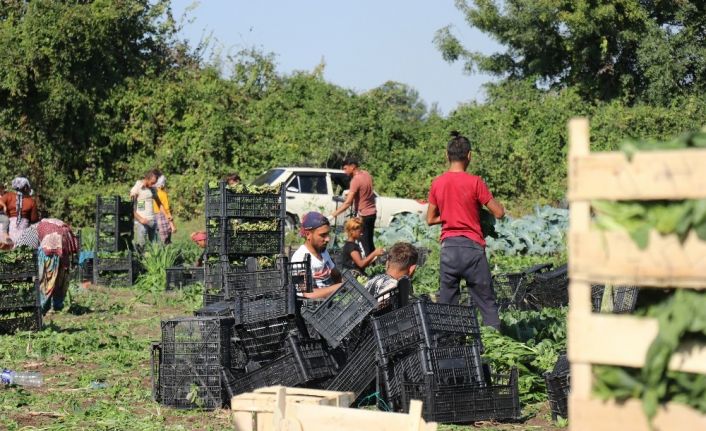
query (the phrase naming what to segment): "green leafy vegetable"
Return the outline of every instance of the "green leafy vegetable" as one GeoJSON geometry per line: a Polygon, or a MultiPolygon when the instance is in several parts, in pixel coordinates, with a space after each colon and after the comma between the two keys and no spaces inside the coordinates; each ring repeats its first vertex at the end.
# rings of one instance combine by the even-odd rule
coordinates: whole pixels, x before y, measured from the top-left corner
{"type": "Polygon", "coordinates": [[[706,343],[706,294],[702,292],[679,289],[660,302],[654,303],[646,309],[646,316],[658,319],[659,331],[649,348],[645,360],[645,365],[640,369],[634,369],[615,367],[594,367],[595,383],[594,392],[603,399],[614,398],[620,400],[631,398],[641,398],[643,402],[643,410],[650,420],[655,417],[659,405],[671,401],[684,403],[706,414],[706,375],[698,375],[668,371],[668,365],[673,354],[684,341],[691,340],[701,344],[706,343]]]}
{"type": "Polygon", "coordinates": [[[694,230],[700,240],[706,241],[706,200],[660,201],[607,201],[601,200],[593,201],[592,205],[596,213],[595,225],[604,230],[625,230],[641,250],[648,246],[649,232],[653,229],[663,235],[676,234],[682,242],[686,239],[690,231],[694,230]]]}

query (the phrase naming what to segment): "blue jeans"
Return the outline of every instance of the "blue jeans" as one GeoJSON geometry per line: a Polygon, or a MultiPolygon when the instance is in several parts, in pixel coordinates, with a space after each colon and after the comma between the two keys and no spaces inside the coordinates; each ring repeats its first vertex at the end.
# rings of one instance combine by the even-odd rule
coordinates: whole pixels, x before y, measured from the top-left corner
{"type": "Polygon", "coordinates": [[[152,220],[145,225],[135,220],[136,231],[136,235],[135,242],[137,245],[144,246],[147,241],[152,242],[156,241],[157,237],[157,225],[155,220],[152,220]]]}

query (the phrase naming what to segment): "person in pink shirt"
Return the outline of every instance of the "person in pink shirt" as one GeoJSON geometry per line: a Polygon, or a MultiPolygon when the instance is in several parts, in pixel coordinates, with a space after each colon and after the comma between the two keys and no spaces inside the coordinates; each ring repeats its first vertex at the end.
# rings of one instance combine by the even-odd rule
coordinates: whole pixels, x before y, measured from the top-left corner
{"type": "Polygon", "coordinates": [[[345,202],[335,211],[330,215],[334,219],[353,205],[356,215],[362,219],[363,223],[363,230],[361,240],[362,245],[366,255],[370,255],[375,250],[374,241],[374,236],[375,222],[377,215],[373,185],[373,178],[368,172],[360,169],[358,159],[351,157],[344,159],[342,169],[351,179],[348,193],[345,202]]]}
{"type": "Polygon", "coordinates": [[[430,225],[441,224],[440,290],[438,299],[441,303],[458,304],[460,295],[459,288],[461,279],[466,280],[469,292],[483,319],[483,324],[499,329],[500,325],[495,295],[491,282],[491,275],[485,252],[485,242],[481,228],[480,217],[481,206],[486,206],[497,219],[504,217],[504,207],[496,200],[481,177],[466,172],[471,160],[471,146],[469,140],[456,132],[452,132],[452,137],[447,146],[446,154],[449,166],[447,171],[433,180],[429,194],[429,204],[426,222],[430,225]]]}

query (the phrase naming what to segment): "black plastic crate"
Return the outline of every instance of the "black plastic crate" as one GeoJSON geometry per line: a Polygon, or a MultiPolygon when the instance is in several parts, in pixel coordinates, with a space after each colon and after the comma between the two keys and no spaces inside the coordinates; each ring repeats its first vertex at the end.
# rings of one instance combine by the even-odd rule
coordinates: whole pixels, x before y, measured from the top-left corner
{"type": "Polygon", "coordinates": [[[155,341],[151,343],[150,356],[150,375],[152,387],[152,399],[157,402],[161,402],[160,386],[159,375],[160,377],[161,354],[161,347],[160,343],[155,341]]]}
{"type": "Polygon", "coordinates": [[[393,406],[399,406],[403,382],[422,382],[429,381],[436,385],[465,385],[486,386],[479,346],[475,345],[456,346],[429,348],[421,344],[416,351],[396,361],[392,364],[380,364],[380,374],[383,380],[387,402],[393,406]]]}
{"type": "Polygon", "coordinates": [[[223,286],[224,280],[223,276],[224,272],[223,268],[224,264],[223,262],[215,260],[207,260],[204,264],[204,285],[208,287],[213,286],[219,287],[223,286]]]}
{"type": "Polygon", "coordinates": [[[38,276],[37,257],[36,252],[28,252],[16,257],[18,258],[15,261],[11,262],[0,261],[0,281],[18,281],[31,279],[38,276]]]}
{"type": "Polygon", "coordinates": [[[284,246],[284,219],[275,220],[276,229],[270,230],[257,230],[249,231],[246,227],[238,228],[233,224],[239,222],[235,219],[219,218],[207,218],[206,222],[207,242],[207,252],[212,254],[229,255],[249,256],[272,255],[283,254],[284,246]]]}
{"type": "MultiPolygon", "coordinates": [[[[634,286],[613,286],[612,300],[612,306],[613,308],[611,312],[616,314],[627,313],[634,311],[637,301],[639,290],[639,288],[634,286]]],[[[605,288],[603,285],[591,285],[592,311],[595,312],[600,312],[602,302],[605,288]]]]}
{"type": "Polygon", "coordinates": [[[38,281],[30,280],[9,282],[5,281],[0,281],[0,311],[10,311],[36,307],[40,306],[40,294],[38,281]]]}
{"type": "Polygon", "coordinates": [[[187,286],[205,282],[204,281],[204,277],[205,271],[204,267],[172,267],[166,269],[166,283],[165,290],[181,289],[187,286]]]}
{"type": "Polygon", "coordinates": [[[250,270],[246,265],[227,265],[225,276],[225,294],[226,298],[235,298],[244,294],[249,295],[270,292],[283,292],[288,283],[288,277],[286,261],[284,258],[278,258],[274,267],[270,268],[250,270]]]}
{"type": "Polygon", "coordinates": [[[120,196],[111,196],[105,197],[97,196],[96,201],[95,230],[95,251],[117,252],[131,249],[134,229],[133,208],[131,201],[126,202],[121,200],[120,196]]]}
{"type": "Polygon", "coordinates": [[[274,291],[256,295],[245,295],[239,296],[234,299],[234,312],[236,325],[253,324],[263,321],[294,316],[296,311],[295,294],[290,288],[286,290],[274,291]]]}
{"type": "Polygon", "coordinates": [[[230,341],[230,370],[234,371],[236,370],[240,371],[244,371],[248,362],[248,358],[244,348],[241,341],[237,337],[233,337],[230,341]]]}
{"type": "Polygon", "coordinates": [[[512,307],[517,307],[524,298],[528,284],[532,281],[535,275],[544,273],[551,270],[553,265],[550,263],[539,264],[529,267],[517,272],[497,274],[493,276],[493,286],[495,291],[499,309],[503,310],[512,307]]]}
{"type": "Polygon", "coordinates": [[[565,264],[551,271],[543,273],[535,274],[532,279],[527,285],[523,298],[519,302],[518,306],[522,309],[539,310],[545,307],[560,307],[568,305],[568,286],[569,282],[567,265],[565,264]]]}
{"type": "Polygon", "coordinates": [[[94,258],[94,269],[101,271],[124,271],[133,270],[135,263],[132,252],[128,250],[119,256],[102,256],[99,251],[94,258]]]}
{"type": "Polygon", "coordinates": [[[367,335],[358,345],[356,349],[349,354],[345,365],[331,382],[327,385],[326,389],[334,391],[349,391],[354,393],[356,398],[360,398],[376,378],[376,344],[373,333],[369,331],[367,335]]]}
{"type": "Polygon", "coordinates": [[[182,363],[178,364],[161,364],[159,370],[159,396],[163,405],[181,409],[199,409],[210,410],[220,408],[224,405],[225,398],[224,394],[222,376],[220,365],[182,363]]]}
{"type": "Polygon", "coordinates": [[[206,206],[205,204],[206,217],[260,218],[284,218],[286,214],[285,211],[284,196],[281,188],[277,193],[259,193],[239,192],[228,187],[226,182],[221,181],[217,185],[213,186],[206,185],[206,206]]]}
{"type": "Polygon", "coordinates": [[[310,382],[319,381],[335,376],[338,370],[337,364],[327,350],[323,341],[321,340],[303,339],[294,333],[290,333],[287,340],[287,345],[289,352],[293,353],[297,361],[299,372],[304,383],[310,382]]]}
{"type": "Polygon", "coordinates": [[[235,380],[231,386],[231,393],[235,394],[252,391],[261,387],[276,385],[289,386],[297,386],[317,381],[334,376],[337,370],[336,364],[324,348],[323,343],[313,340],[302,340],[296,335],[290,333],[287,338],[287,345],[286,354],[235,380]]]}
{"type": "Polygon", "coordinates": [[[246,374],[234,382],[231,387],[231,392],[234,394],[249,392],[262,387],[277,385],[292,387],[304,383],[304,380],[298,371],[298,366],[297,361],[293,353],[289,353],[264,365],[260,368],[246,374]]]}
{"type": "Polygon", "coordinates": [[[276,231],[240,231],[236,234],[230,235],[226,243],[226,253],[236,255],[264,255],[281,254],[283,250],[284,237],[283,222],[280,222],[281,228],[276,231]]]}
{"type": "Polygon", "coordinates": [[[316,308],[302,308],[301,313],[303,318],[315,328],[318,333],[328,342],[331,347],[337,347],[344,339],[377,305],[377,301],[356,279],[351,273],[346,271],[342,274],[343,280],[342,286],[316,308]]]}
{"type": "Polygon", "coordinates": [[[288,262],[287,265],[288,279],[290,284],[295,288],[297,292],[312,292],[314,283],[311,271],[311,254],[306,254],[304,261],[298,262],[288,262]]]}
{"type": "Polygon", "coordinates": [[[220,301],[210,304],[206,305],[199,309],[194,312],[194,315],[204,317],[208,316],[215,317],[234,318],[234,303],[225,301],[220,301]]]}
{"type": "Polygon", "coordinates": [[[111,236],[120,235],[132,236],[134,227],[134,221],[131,214],[116,216],[113,214],[97,214],[96,219],[96,232],[111,236]]]}
{"type": "Polygon", "coordinates": [[[233,319],[214,316],[197,316],[195,317],[182,317],[161,321],[161,327],[162,337],[161,341],[162,351],[162,360],[164,365],[181,364],[211,364],[229,366],[230,362],[230,344],[232,335],[233,319]]]}
{"type": "Polygon", "coordinates": [[[94,271],[93,280],[93,285],[101,285],[107,287],[131,287],[134,283],[134,273],[131,271],[94,271]]]}
{"type": "Polygon", "coordinates": [[[522,282],[525,275],[521,272],[515,272],[513,273],[505,273],[497,274],[492,277],[493,287],[496,293],[496,296],[499,303],[507,302],[508,304],[512,302],[518,288],[522,282]]]}
{"type": "Polygon", "coordinates": [[[19,331],[38,331],[42,329],[42,313],[40,307],[35,307],[31,309],[25,309],[13,311],[5,311],[0,314],[0,334],[5,334],[9,335],[19,331]]]}
{"type": "Polygon", "coordinates": [[[97,237],[96,242],[96,250],[100,251],[113,252],[120,252],[125,251],[131,249],[132,243],[132,238],[130,237],[121,235],[116,237],[107,237],[103,236],[97,237]]]}
{"type": "Polygon", "coordinates": [[[216,290],[206,289],[203,295],[203,305],[206,306],[212,305],[221,302],[225,300],[225,295],[216,290]]]}
{"type": "Polygon", "coordinates": [[[558,417],[568,418],[568,398],[570,390],[570,372],[569,363],[566,355],[561,355],[555,365],[553,371],[544,373],[544,376],[547,387],[547,393],[553,420],[556,421],[558,417]]]}
{"type": "Polygon", "coordinates": [[[428,380],[424,382],[403,382],[402,387],[402,411],[408,411],[411,399],[423,400],[423,417],[428,421],[433,421],[441,423],[469,423],[478,421],[497,420],[507,420],[512,421],[521,419],[521,411],[519,399],[517,370],[513,369],[509,375],[501,375],[491,376],[490,385],[483,387],[470,384],[456,385],[437,385],[428,380]]]}
{"type": "Polygon", "coordinates": [[[135,278],[137,262],[133,258],[132,252],[128,249],[123,255],[114,257],[100,257],[98,252],[94,257],[93,264],[93,284],[115,287],[128,287],[133,285],[135,278]]]}
{"type": "Polygon", "coordinates": [[[133,211],[133,206],[131,201],[123,201],[120,196],[96,196],[96,213],[100,215],[114,215],[119,217],[122,216],[128,216],[132,217],[133,211]]]}
{"type": "Polygon", "coordinates": [[[404,307],[373,319],[373,329],[375,333],[381,359],[384,363],[394,356],[404,354],[416,348],[418,344],[423,343],[428,347],[434,347],[440,344],[444,344],[444,338],[452,337],[454,343],[461,344],[469,343],[478,346],[482,350],[480,342],[480,332],[475,307],[434,303],[427,301],[416,301],[404,307]]]}
{"type": "Polygon", "coordinates": [[[285,343],[288,333],[292,330],[296,329],[296,325],[291,319],[285,318],[278,318],[259,322],[252,324],[246,324],[236,327],[237,336],[250,360],[257,361],[271,360],[282,355],[285,348],[285,343]]]}

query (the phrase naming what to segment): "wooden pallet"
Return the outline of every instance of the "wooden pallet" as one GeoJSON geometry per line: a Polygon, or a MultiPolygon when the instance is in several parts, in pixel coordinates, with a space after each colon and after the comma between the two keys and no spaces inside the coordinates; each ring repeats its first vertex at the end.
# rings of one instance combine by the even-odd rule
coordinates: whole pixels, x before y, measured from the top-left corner
{"type": "Polygon", "coordinates": [[[339,407],[349,402],[347,398],[355,396],[349,392],[338,392],[297,388],[279,387],[262,388],[260,392],[241,394],[233,397],[231,404],[236,431],[357,431],[361,430],[372,431],[436,431],[437,423],[426,423],[422,418],[422,404],[418,401],[412,401],[409,414],[392,413],[339,407]]]}
{"type": "MultiPolygon", "coordinates": [[[[592,314],[590,283],[637,285],[643,287],[706,288],[706,245],[693,235],[682,244],[675,238],[652,233],[647,250],[639,250],[625,232],[604,232],[591,227],[590,200],[602,200],[705,199],[706,193],[706,150],[684,150],[637,153],[631,162],[621,153],[589,153],[589,122],[585,119],[572,119],[569,123],[569,189],[570,211],[569,254],[570,294],[568,354],[571,363],[572,385],[569,403],[570,426],[572,431],[596,430],[617,431],[650,429],[639,400],[631,400],[625,403],[603,402],[592,396],[593,377],[591,371],[593,364],[642,367],[648,347],[658,332],[657,322],[653,319],[630,316],[592,314]]],[[[706,416],[684,405],[670,403],[661,407],[652,424],[659,430],[673,429],[678,430],[706,429],[706,416]]],[[[706,374],[706,345],[684,345],[668,364],[672,370],[706,374]]]]}

